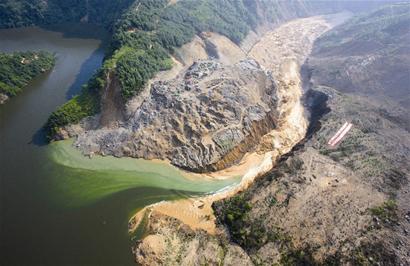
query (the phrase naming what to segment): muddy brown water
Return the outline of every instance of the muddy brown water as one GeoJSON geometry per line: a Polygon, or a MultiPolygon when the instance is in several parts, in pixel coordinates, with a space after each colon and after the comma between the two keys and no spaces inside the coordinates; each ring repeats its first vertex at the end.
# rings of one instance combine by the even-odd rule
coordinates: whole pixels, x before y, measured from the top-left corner
{"type": "Polygon", "coordinates": [[[32,50],[46,50],[56,54],[58,60],[53,70],[38,77],[20,94],[0,107],[0,265],[133,265],[130,237],[127,231],[127,221],[135,211],[149,204],[163,200],[180,198],[198,192],[205,193],[217,190],[232,183],[232,181],[216,182],[198,182],[184,178],[174,169],[165,166],[157,167],[151,163],[139,162],[131,167],[132,162],[119,159],[104,159],[86,162],[74,151],[64,154],[67,158],[61,158],[63,153],[56,153],[62,161],[70,163],[57,163],[50,158],[50,145],[46,145],[41,128],[53,110],[79,91],[81,87],[102,63],[107,34],[98,29],[81,26],[72,27],[67,25],[52,31],[33,27],[20,29],[0,30],[0,51],[6,52],[32,50]],[[106,164],[116,166],[115,170],[105,168],[106,164]],[[181,192],[176,188],[183,188],[185,192],[181,192]]]}

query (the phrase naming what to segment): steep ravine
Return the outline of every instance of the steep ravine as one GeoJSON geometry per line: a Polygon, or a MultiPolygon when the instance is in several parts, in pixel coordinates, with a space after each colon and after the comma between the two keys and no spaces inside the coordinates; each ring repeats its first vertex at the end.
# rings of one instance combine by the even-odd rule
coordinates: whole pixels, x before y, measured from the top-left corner
{"type": "MultiPolygon", "coordinates": [[[[164,224],[164,229],[168,228],[167,223],[181,223],[189,226],[190,230],[205,230],[209,235],[221,234],[215,226],[215,220],[211,204],[216,201],[236,194],[245,189],[258,177],[272,169],[278,159],[292,149],[306,134],[307,124],[303,107],[301,103],[302,89],[302,84],[299,72],[301,65],[309,53],[316,38],[333,26],[330,21],[335,22],[335,17],[312,17],[292,21],[281,26],[272,31],[266,33],[247,55],[263,65],[273,76],[277,85],[278,110],[280,110],[276,123],[276,128],[270,131],[262,137],[254,151],[246,154],[241,161],[236,165],[221,171],[209,174],[210,176],[219,177],[238,175],[243,176],[241,183],[234,187],[213,195],[201,198],[181,200],[173,202],[164,202],[147,207],[135,215],[130,222],[130,231],[134,230],[142,218],[147,214],[149,219],[148,228],[148,234],[135,248],[136,259],[139,264],[146,265],[169,263],[175,255],[184,258],[182,264],[190,265],[198,263],[197,258],[183,252],[195,252],[192,243],[177,243],[173,244],[174,251],[169,250],[165,244],[173,238],[177,242],[175,232],[169,231],[162,231],[158,229],[164,224]]],[[[338,22],[343,21],[348,15],[342,14],[336,17],[338,22]]],[[[235,253],[233,257],[242,257],[235,253]]],[[[228,247],[236,249],[232,246],[228,247]]]]}

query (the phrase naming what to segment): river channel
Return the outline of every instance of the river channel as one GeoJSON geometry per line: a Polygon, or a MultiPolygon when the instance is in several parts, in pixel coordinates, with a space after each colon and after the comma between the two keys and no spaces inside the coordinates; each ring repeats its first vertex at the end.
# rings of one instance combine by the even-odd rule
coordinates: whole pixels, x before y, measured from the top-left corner
{"type": "Polygon", "coordinates": [[[45,143],[41,129],[52,111],[78,92],[82,86],[101,65],[108,35],[99,29],[80,27],[66,26],[51,30],[47,30],[34,27],[20,29],[0,30],[0,51],[7,52],[33,50],[43,50],[55,53],[57,58],[56,64],[53,70],[38,77],[21,93],[0,107],[0,265],[134,265],[131,250],[131,237],[127,231],[127,220],[139,209],[151,203],[194,195],[213,192],[238,182],[238,178],[221,181],[192,179],[178,169],[163,163],[126,158],[100,157],[88,158],[83,156],[71,146],[71,142],[67,141],[50,144],[45,143]]]}

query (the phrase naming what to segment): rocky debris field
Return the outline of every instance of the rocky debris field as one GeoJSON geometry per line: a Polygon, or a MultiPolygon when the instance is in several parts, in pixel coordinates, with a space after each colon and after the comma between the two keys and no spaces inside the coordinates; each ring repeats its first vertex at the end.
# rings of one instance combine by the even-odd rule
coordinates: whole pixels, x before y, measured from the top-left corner
{"type": "Polygon", "coordinates": [[[104,128],[79,135],[75,145],[86,154],[94,153],[108,155],[167,159],[177,166],[195,171],[209,171],[224,168],[240,160],[245,153],[251,151],[257,145],[260,138],[274,128],[278,113],[276,109],[276,86],[271,74],[261,68],[255,60],[247,59],[233,65],[225,65],[215,60],[203,60],[195,63],[176,78],[168,81],[158,81],[153,83],[148,96],[135,111],[120,127],[112,129],[104,128]]]}
{"type": "MultiPolygon", "coordinates": [[[[314,40],[335,24],[326,17],[317,16],[289,22],[264,35],[247,55],[227,38],[214,33],[205,33],[177,51],[175,55],[175,66],[172,70],[158,75],[140,95],[131,100],[123,110],[115,104],[115,84],[115,77],[111,77],[113,88],[107,88],[100,117],[84,120],[80,126],[70,126],[65,129],[66,135],[76,137],[75,145],[86,155],[100,154],[120,157],[125,156],[149,159],[164,159],[179,167],[196,172],[208,172],[224,169],[239,162],[245,154],[255,152],[264,153],[289,145],[295,140],[303,136],[306,126],[303,111],[299,101],[301,95],[298,69],[310,51],[314,40]],[[279,123],[285,131],[281,134],[290,136],[280,143],[274,130],[279,123]],[[212,46],[215,53],[214,59],[210,54],[208,46],[212,46]],[[293,124],[286,129],[286,124],[293,124]]],[[[348,16],[343,13],[335,16],[341,20],[348,16]]]]}

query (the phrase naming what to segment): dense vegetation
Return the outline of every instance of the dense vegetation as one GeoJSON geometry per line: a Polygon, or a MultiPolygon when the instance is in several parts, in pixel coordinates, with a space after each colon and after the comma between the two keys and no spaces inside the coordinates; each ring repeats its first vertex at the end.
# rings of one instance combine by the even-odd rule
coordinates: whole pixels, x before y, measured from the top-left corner
{"type": "Polygon", "coordinates": [[[124,9],[134,2],[134,0],[117,0],[115,1],[109,0],[49,0],[45,1],[41,0],[4,0],[0,2],[0,28],[5,28],[18,27],[32,25],[48,25],[69,22],[78,22],[86,19],[89,23],[101,24],[105,26],[110,26],[116,18],[118,18],[124,9]]]}
{"type": "Polygon", "coordinates": [[[256,13],[250,11],[243,1],[220,1],[216,0],[202,1],[195,1],[191,0],[181,1],[173,5],[168,5],[168,0],[143,0],[136,2],[132,8],[126,13],[116,25],[111,50],[116,51],[120,50],[124,56],[118,58],[116,62],[117,72],[120,79],[124,98],[128,99],[139,92],[148,79],[152,78],[155,73],[171,66],[168,52],[172,52],[175,47],[179,47],[191,40],[196,33],[207,31],[219,32],[238,43],[246,36],[252,25],[256,26],[256,13]]]}
{"type": "Polygon", "coordinates": [[[55,60],[54,55],[46,52],[17,52],[12,54],[0,53],[0,94],[4,94],[10,97],[14,96],[18,93],[36,76],[52,68],[54,65],[55,60]]]}
{"type": "Polygon", "coordinates": [[[5,0],[0,3],[0,28],[16,27],[30,25],[48,25],[66,22],[73,22],[86,21],[90,23],[103,25],[112,30],[113,37],[110,50],[107,55],[107,61],[93,80],[86,86],[81,95],[64,105],[51,117],[53,121],[47,124],[48,129],[64,126],[69,122],[78,122],[82,118],[93,114],[99,110],[95,108],[97,99],[89,100],[99,94],[104,82],[94,83],[96,79],[103,80],[110,73],[114,73],[120,81],[124,102],[139,93],[149,79],[153,77],[158,71],[170,68],[172,62],[169,57],[175,47],[179,47],[191,40],[196,33],[207,31],[217,32],[228,37],[238,44],[247,34],[251,27],[255,27],[261,18],[258,14],[271,22],[282,20],[284,16],[292,17],[305,15],[309,10],[324,9],[330,6],[329,12],[333,12],[337,4],[330,5],[316,1],[286,1],[268,0],[258,2],[246,0],[183,0],[171,5],[165,0],[46,0],[5,0]]]}
{"type": "Polygon", "coordinates": [[[76,123],[78,123],[82,118],[87,117],[99,112],[100,108],[100,95],[99,91],[104,85],[104,81],[99,77],[99,73],[93,76],[90,80],[87,85],[84,85],[80,94],[74,97],[70,100],[61,106],[55,111],[51,114],[45,126],[47,133],[48,138],[50,138],[56,134],[61,126],[76,123]]]}
{"type": "Polygon", "coordinates": [[[169,55],[175,47],[179,47],[192,39],[196,33],[204,31],[214,31],[225,35],[238,44],[246,36],[251,26],[256,26],[257,16],[253,6],[246,5],[247,1],[227,1],[211,0],[198,2],[193,0],[180,1],[173,5],[169,5],[167,0],[141,0],[135,2],[121,17],[113,27],[113,36],[107,59],[99,72],[83,90],[81,95],[76,97],[58,109],[50,118],[46,126],[49,136],[53,136],[58,128],[71,123],[76,123],[85,117],[93,114],[98,111],[96,100],[90,100],[100,93],[105,83],[105,77],[110,73],[114,73],[120,81],[123,99],[126,101],[140,92],[148,80],[152,78],[159,71],[168,69],[173,65],[169,55]]]}

